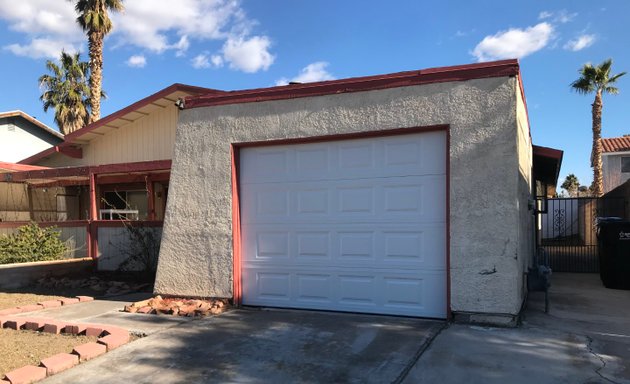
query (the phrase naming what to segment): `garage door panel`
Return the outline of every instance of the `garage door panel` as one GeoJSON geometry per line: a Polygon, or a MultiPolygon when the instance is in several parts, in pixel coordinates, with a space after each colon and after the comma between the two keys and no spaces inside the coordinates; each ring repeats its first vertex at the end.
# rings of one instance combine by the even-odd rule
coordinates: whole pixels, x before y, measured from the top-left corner
{"type": "Polygon", "coordinates": [[[242,211],[256,213],[242,216],[242,224],[294,223],[315,221],[335,223],[350,222],[392,222],[409,221],[430,222],[443,221],[446,201],[445,192],[445,175],[434,175],[357,180],[340,180],[324,182],[302,182],[257,184],[242,188],[241,199],[242,211]]]}
{"type": "Polygon", "coordinates": [[[288,308],[305,308],[335,310],[352,312],[381,313],[416,316],[420,314],[429,317],[445,317],[445,293],[446,281],[442,272],[404,273],[394,273],[386,271],[360,270],[330,273],[314,268],[308,273],[297,273],[278,271],[269,271],[264,269],[248,270],[244,277],[244,289],[248,289],[250,293],[242,302],[247,305],[274,306],[288,308]]]}
{"type": "Polygon", "coordinates": [[[445,268],[445,228],[443,224],[427,224],[415,223],[403,225],[397,224],[381,224],[380,229],[375,231],[372,224],[366,223],[360,225],[344,224],[329,224],[327,230],[322,230],[322,224],[297,224],[288,229],[282,224],[269,224],[262,227],[254,226],[242,226],[243,236],[243,250],[242,255],[244,264],[277,260],[285,264],[297,267],[325,263],[331,267],[351,266],[357,264],[381,268],[409,268],[437,270],[445,268]]]}
{"type": "Polygon", "coordinates": [[[383,177],[417,175],[437,175],[445,173],[445,150],[446,142],[445,135],[440,132],[432,132],[419,135],[409,135],[393,136],[376,140],[370,138],[332,142],[266,147],[251,147],[241,152],[241,161],[249,166],[241,169],[242,183],[277,182],[353,179],[368,177],[383,177]]]}
{"type": "Polygon", "coordinates": [[[444,317],[446,313],[446,135],[442,132],[425,133],[375,138],[267,147],[244,148],[241,152],[240,186],[243,304],[256,305],[436,317],[444,317]]]}

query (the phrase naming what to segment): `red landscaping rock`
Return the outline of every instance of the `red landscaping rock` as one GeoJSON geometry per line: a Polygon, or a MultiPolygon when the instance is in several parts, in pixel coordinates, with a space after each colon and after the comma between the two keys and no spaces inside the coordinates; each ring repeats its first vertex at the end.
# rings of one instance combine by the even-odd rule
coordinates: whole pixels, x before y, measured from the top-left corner
{"type": "Polygon", "coordinates": [[[102,337],[98,339],[98,343],[105,345],[107,347],[107,351],[110,351],[116,348],[129,342],[129,334],[125,335],[117,333],[118,334],[112,334],[102,337]]]}
{"type": "Polygon", "coordinates": [[[86,302],[93,301],[94,299],[93,297],[89,296],[76,296],[77,300],[78,298],[80,302],[86,302]]]}
{"type": "Polygon", "coordinates": [[[43,301],[36,304],[43,306],[45,309],[49,308],[53,308],[62,306],[62,304],[60,300],[46,300],[48,301],[43,301]]]}
{"type": "Polygon", "coordinates": [[[21,313],[21,310],[18,308],[7,308],[9,309],[0,310],[0,316],[9,315],[11,315],[21,313]]]}
{"type": "Polygon", "coordinates": [[[89,343],[83,344],[78,346],[73,349],[72,353],[79,356],[79,361],[83,362],[91,359],[101,355],[107,352],[107,347],[103,344],[92,342],[89,343]]]}
{"type": "Polygon", "coordinates": [[[136,311],[139,313],[147,314],[152,312],[153,310],[153,308],[149,306],[144,306],[140,308],[136,311]]]}
{"type": "Polygon", "coordinates": [[[16,330],[18,330],[25,326],[26,321],[25,319],[13,318],[14,319],[7,320],[3,326],[4,328],[8,328],[16,330]]]}
{"type": "Polygon", "coordinates": [[[44,326],[43,331],[43,332],[57,334],[61,333],[64,329],[66,327],[67,323],[58,321],[52,321],[48,320],[44,326]]]}
{"type": "Polygon", "coordinates": [[[87,326],[85,331],[85,335],[87,336],[100,337],[100,336],[103,332],[103,330],[104,329],[91,326],[87,326]]]}
{"type": "Polygon", "coordinates": [[[83,324],[70,324],[66,326],[64,330],[65,333],[74,335],[78,335],[85,332],[87,328],[87,325],[83,324]]]}
{"type": "Polygon", "coordinates": [[[60,372],[79,364],[79,356],[75,354],[61,353],[41,360],[40,366],[45,368],[48,375],[52,375],[60,372]]]}
{"type": "Polygon", "coordinates": [[[22,306],[18,307],[21,313],[36,311],[43,309],[45,308],[41,305],[35,304],[34,305],[30,305],[22,306]]]}
{"type": "Polygon", "coordinates": [[[80,301],[80,299],[76,298],[64,298],[59,300],[61,301],[61,302],[63,306],[79,303],[80,301]]]}
{"type": "Polygon", "coordinates": [[[29,384],[37,381],[46,378],[46,368],[28,365],[21,368],[14,370],[10,372],[6,373],[5,378],[12,384],[29,384]]]}

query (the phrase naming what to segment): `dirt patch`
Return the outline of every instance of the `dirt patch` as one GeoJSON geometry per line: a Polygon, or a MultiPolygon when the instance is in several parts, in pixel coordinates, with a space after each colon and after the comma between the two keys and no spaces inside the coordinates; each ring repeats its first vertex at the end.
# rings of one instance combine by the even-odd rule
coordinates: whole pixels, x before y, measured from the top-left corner
{"type": "Polygon", "coordinates": [[[84,343],[96,341],[97,337],[78,336],[46,333],[31,331],[19,331],[8,329],[0,329],[0,378],[4,377],[6,373],[26,365],[33,365],[38,366],[41,360],[59,353],[70,353],[74,347],[84,343]]]}
{"type": "Polygon", "coordinates": [[[49,295],[26,293],[10,293],[0,292],[0,310],[20,306],[35,304],[38,302],[49,300],[54,300],[62,298],[62,296],[49,295]]]}

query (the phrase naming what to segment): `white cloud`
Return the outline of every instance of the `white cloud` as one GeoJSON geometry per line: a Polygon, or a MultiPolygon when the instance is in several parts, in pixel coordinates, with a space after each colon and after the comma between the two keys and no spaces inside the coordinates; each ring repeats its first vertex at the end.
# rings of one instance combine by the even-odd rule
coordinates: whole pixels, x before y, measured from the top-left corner
{"type": "Polygon", "coordinates": [[[564,9],[559,11],[554,12],[550,11],[541,11],[539,14],[538,19],[541,20],[549,19],[554,22],[561,23],[567,23],[573,20],[579,13],[571,13],[564,9]]]}
{"type": "Polygon", "coordinates": [[[583,34],[574,39],[567,42],[563,47],[564,49],[574,51],[579,51],[586,48],[591,46],[596,40],[596,36],[591,34],[583,34]]]}
{"type": "Polygon", "coordinates": [[[35,38],[28,45],[15,44],[11,44],[4,47],[7,50],[18,56],[22,56],[37,59],[58,59],[63,49],[64,50],[69,53],[74,53],[78,51],[78,47],[71,43],[66,41],[46,39],[46,38],[41,39],[35,38]]]}
{"type": "MultiPolygon", "coordinates": [[[[230,67],[248,72],[254,72],[260,69],[267,69],[275,57],[269,52],[270,40],[267,36],[253,36],[251,31],[257,25],[256,21],[248,18],[241,5],[241,0],[179,0],[175,2],[171,0],[135,0],[124,2],[125,10],[121,13],[111,13],[114,26],[107,48],[134,47],[156,54],[162,54],[167,51],[174,52],[176,57],[183,57],[191,48],[192,43],[216,42],[223,45],[223,58],[211,60],[215,67],[221,66],[224,61],[230,63],[230,67]],[[244,57],[243,54],[253,54],[251,58],[244,57]]],[[[12,42],[5,48],[16,54],[38,58],[43,56],[50,56],[50,52],[42,53],[44,47],[38,47],[38,53],[27,54],[26,47],[37,45],[39,41],[48,40],[78,46],[85,43],[85,36],[76,23],[73,2],[62,0],[20,0],[16,2],[12,0],[0,0],[0,18],[7,21],[10,29],[26,34],[27,43],[12,42]]]]}
{"type": "Polygon", "coordinates": [[[141,55],[133,55],[126,62],[128,66],[136,68],[143,68],[146,66],[147,62],[145,56],[141,55]]]}
{"type": "Polygon", "coordinates": [[[240,70],[249,73],[253,73],[262,70],[267,70],[276,58],[269,52],[271,43],[268,37],[264,36],[254,36],[249,38],[239,37],[229,37],[223,47],[223,59],[228,62],[231,68],[240,70]]]}
{"type": "Polygon", "coordinates": [[[213,55],[209,56],[207,53],[203,53],[196,56],[191,60],[191,64],[194,68],[199,69],[212,68],[210,67],[218,68],[223,66],[223,58],[219,55],[213,55]]]}
{"type": "Polygon", "coordinates": [[[203,54],[199,54],[191,60],[193,68],[200,69],[209,68],[211,65],[207,55],[203,54]]]}
{"type": "Polygon", "coordinates": [[[307,83],[311,82],[315,82],[335,79],[335,77],[327,71],[326,67],[330,64],[326,62],[321,61],[312,63],[303,68],[298,75],[290,80],[286,78],[282,78],[276,81],[276,85],[286,85],[290,82],[307,83]]]}
{"type": "Polygon", "coordinates": [[[486,36],[474,49],[472,53],[479,61],[484,61],[511,58],[522,58],[535,52],[545,47],[552,39],[554,32],[554,27],[547,22],[543,22],[531,27],[524,29],[510,29],[506,31],[500,31],[493,35],[486,36]]]}

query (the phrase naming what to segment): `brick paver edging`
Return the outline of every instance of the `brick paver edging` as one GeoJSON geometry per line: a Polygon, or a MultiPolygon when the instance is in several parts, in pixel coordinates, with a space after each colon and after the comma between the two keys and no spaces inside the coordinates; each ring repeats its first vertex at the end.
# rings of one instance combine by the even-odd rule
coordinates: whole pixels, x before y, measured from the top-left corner
{"type": "Polygon", "coordinates": [[[129,342],[130,338],[129,332],[122,328],[108,325],[66,322],[50,319],[11,316],[15,314],[40,310],[46,308],[58,307],[62,305],[69,305],[93,300],[93,297],[81,296],[74,298],[68,298],[39,303],[35,305],[23,306],[0,311],[0,328],[10,328],[16,330],[28,330],[45,332],[57,334],[61,333],[75,335],[97,336],[97,342],[90,342],[75,347],[71,353],[61,353],[41,360],[39,366],[28,365],[5,374],[4,380],[0,379],[0,384],[21,384],[32,383],[65,370],[103,354],[129,342]]]}

